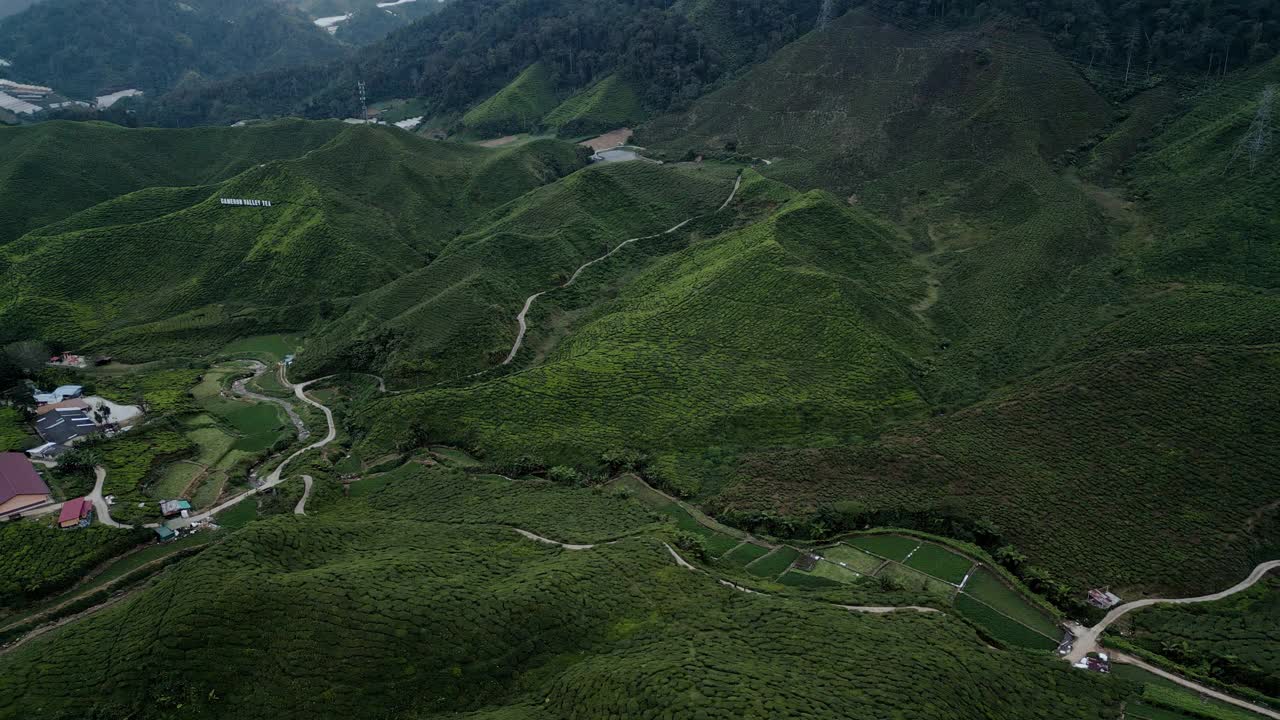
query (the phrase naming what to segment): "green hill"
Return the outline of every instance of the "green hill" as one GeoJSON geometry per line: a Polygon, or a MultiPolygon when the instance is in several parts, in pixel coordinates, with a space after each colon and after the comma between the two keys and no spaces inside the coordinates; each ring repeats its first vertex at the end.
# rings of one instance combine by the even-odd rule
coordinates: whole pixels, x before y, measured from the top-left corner
{"type": "Polygon", "coordinates": [[[240,335],[302,327],[358,296],[426,264],[462,227],[491,208],[574,169],[582,162],[577,148],[558,142],[536,143],[502,154],[470,146],[430,142],[395,128],[347,127],[326,145],[298,159],[261,163],[210,189],[148,189],[109,201],[42,232],[30,234],[3,248],[11,279],[0,296],[5,340],[34,337],[80,346],[86,344],[133,358],[168,354],[203,354],[240,335]],[[228,207],[219,202],[225,197],[271,200],[273,207],[228,207]]]}
{"type": "Polygon", "coordinates": [[[217,4],[161,2],[142,0],[63,0],[40,3],[0,21],[0,46],[13,67],[5,73],[52,87],[71,96],[89,99],[116,89],[137,88],[153,94],[172,88],[190,74],[209,79],[336,60],[344,54],[344,48],[301,14],[287,9],[283,4],[258,0],[220,0],[217,4]]]}
{"type": "Polygon", "coordinates": [[[223,181],[251,167],[274,160],[294,158],[323,145],[342,131],[342,124],[283,120],[244,128],[202,128],[179,131],[131,130],[104,123],[51,122],[21,127],[0,127],[0,246],[28,232],[115,197],[154,186],[169,187],[207,185],[223,181]]]}
{"type": "Polygon", "coordinates": [[[618,128],[634,125],[645,117],[639,98],[627,82],[615,74],[570,98],[562,103],[542,120],[542,124],[557,131],[561,136],[574,136],[605,132],[618,128]]]}
{"type": "Polygon", "coordinates": [[[461,122],[468,129],[481,133],[495,135],[528,131],[536,127],[545,115],[556,107],[555,87],[549,70],[542,63],[535,63],[523,71],[508,85],[491,97],[477,105],[464,115],[461,122]]]}
{"type": "MultiPolygon", "coordinates": [[[[433,262],[355,300],[348,311],[314,336],[302,361],[304,371],[321,373],[345,370],[379,371],[400,382],[416,383],[446,380],[493,367],[507,355],[516,334],[515,318],[527,296],[565,281],[576,267],[627,239],[660,232],[689,217],[714,210],[728,194],[732,181],[725,176],[646,163],[619,163],[590,167],[531,193],[490,213],[445,246],[433,262]]],[[[496,154],[500,158],[528,152],[517,148],[496,154]]]]}
{"type": "Polygon", "coordinates": [[[366,443],[389,446],[405,441],[406,418],[417,418],[432,439],[466,442],[496,461],[526,456],[545,464],[594,464],[602,453],[633,447],[661,454],[672,464],[700,456],[709,447],[741,448],[756,445],[828,445],[852,440],[891,419],[919,415],[925,408],[913,369],[914,358],[928,347],[928,333],[906,307],[924,292],[922,273],[909,262],[902,238],[882,224],[821,192],[794,197],[767,220],[725,235],[708,238],[653,263],[618,290],[616,299],[594,310],[539,364],[522,372],[469,387],[401,396],[372,406],[362,422],[371,426],[366,443]]]}
{"type": "Polygon", "coordinates": [[[986,650],[970,627],[952,614],[865,615],[805,600],[747,595],[724,587],[708,576],[676,568],[637,501],[582,489],[463,476],[410,464],[361,497],[330,499],[309,517],[285,516],[258,522],[165,572],[149,587],[106,610],[0,656],[0,716],[177,718],[333,716],[377,718],[492,717],[563,718],[650,717],[766,718],[786,711],[798,717],[887,716],[927,705],[934,718],[1014,717],[1031,702],[1048,718],[1108,718],[1128,688],[1039,656],[986,650]],[[640,533],[590,550],[567,551],[522,539],[509,526],[580,542],[640,533]],[[962,678],[966,697],[954,694],[962,678]]]}

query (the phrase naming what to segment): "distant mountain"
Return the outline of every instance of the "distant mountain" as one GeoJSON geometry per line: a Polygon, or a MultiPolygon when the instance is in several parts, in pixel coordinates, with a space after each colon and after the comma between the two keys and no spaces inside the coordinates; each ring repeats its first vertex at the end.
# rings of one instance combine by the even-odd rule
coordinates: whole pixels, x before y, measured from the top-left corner
{"type": "Polygon", "coordinates": [[[38,0],[0,0],[0,18],[6,17],[17,13],[40,1],[38,0]]]}
{"type": "MultiPolygon", "coordinates": [[[[537,62],[541,67],[538,74],[547,92],[556,94],[546,109],[615,73],[652,113],[689,103],[747,61],[765,57],[815,27],[820,4],[809,0],[782,0],[767,4],[735,0],[729,13],[703,13],[700,4],[670,0],[471,0],[449,3],[431,17],[391,33],[386,38],[359,51],[352,61],[327,67],[265,73],[174,93],[152,111],[149,121],[166,125],[233,122],[242,118],[292,114],[321,118],[358,112],[355,83],[365,81],[371,100],[417,97],[428,98],[433,113],[464,112],[504,88],[537,62]],[[751,46],[753,53],[740,52],[739,46],[751,46]]],[[[834,6],[842,9],[856,0],[841,0],[834,6]]],[[[528,119],[541,121],[541,113],[528,119]]]]}
{"type": "Polygon", "coordinates": [[[279,68],[328,62],[344,55],[343,45],[296,10],[265,0],[76,0],[47,0],[0,21],[0,55],[13,64],[6,72],[17,78],[50,86],[73,97],[86,98],[123,88],[138,88],[152,95],[168,90],[189,76],[218,79],[279,68]]]}

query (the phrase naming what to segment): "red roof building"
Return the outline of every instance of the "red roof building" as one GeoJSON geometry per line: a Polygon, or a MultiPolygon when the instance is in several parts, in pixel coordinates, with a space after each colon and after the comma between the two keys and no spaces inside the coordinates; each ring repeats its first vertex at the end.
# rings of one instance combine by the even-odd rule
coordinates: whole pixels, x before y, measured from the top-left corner
{"type": "Polygon", "coordinates": [[[0,516],[15,513],[51,502],[50,490],[40,477],[27,457],[21,453],[0,453],[0,516]]]}
{"type": "Polygon", "coordinates": [[[59,527],[66,529],[78,527],[85,527],[89,525],[93,508],[92,503],[86,498],[78,498],[65,502],[62,506],[58,522],[59,527]]]}

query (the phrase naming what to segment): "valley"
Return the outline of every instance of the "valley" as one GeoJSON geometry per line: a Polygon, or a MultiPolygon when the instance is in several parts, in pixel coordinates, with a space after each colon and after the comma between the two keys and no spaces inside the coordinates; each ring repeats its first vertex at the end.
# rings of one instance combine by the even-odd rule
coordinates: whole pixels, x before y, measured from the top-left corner
{"type": "MultiPolygon", "coordinates": [[[[222,14],[129,2],[125,16],[156,19],[158,57],[173,57],[114,111],[18,118],[0,139],[0,718],[349,718],[353,720],[530,720],[807,718],[1243,720],[1279,716],[1280,538],[1280,228],[1274,12],[1248,0],[1230,0],[1216,13],[1182,4],[948,2],[606,2],[239,0],[222,14]],[[204,47],[216,37],[255,49],[232,62],[204,47]]],[[[115,59],[68,69],[22,38],[94,0],[45,0],[0,22],[0,53],[24,74],[37,59],[83,92],[118,92],[142,70],[115,59]]]]}

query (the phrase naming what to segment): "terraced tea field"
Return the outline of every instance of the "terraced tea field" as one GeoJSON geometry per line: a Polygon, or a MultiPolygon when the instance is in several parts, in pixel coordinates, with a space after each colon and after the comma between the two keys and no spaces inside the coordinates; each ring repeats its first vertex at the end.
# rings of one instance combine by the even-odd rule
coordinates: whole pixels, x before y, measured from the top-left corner
{"type": "Polygon", "coordinates": [[[833,583],[853,584],[865,577],[873,577],[891,585],[938,598],[998,640],[1014,646],[1047,649],[1056,647],[1062,634],[1056,622],[1030,600],[1001,580],[995,571],[976,563],[973,559],[938,544],[907,536],[891,534],[861,534],[846,538],[840,543],[813,551],[823,559],[808,573],[798,568],[788,572],[779,580],[785,584],[812,587],[813,582],[803,579],[805,575],[821,579],[820,587],[833,583]]]}

